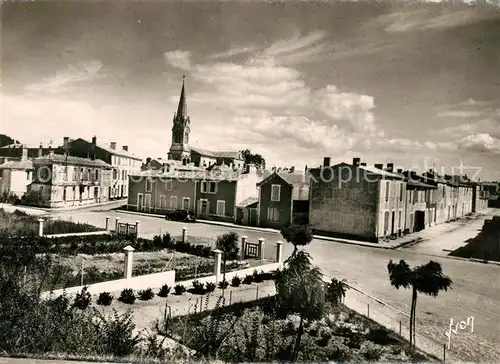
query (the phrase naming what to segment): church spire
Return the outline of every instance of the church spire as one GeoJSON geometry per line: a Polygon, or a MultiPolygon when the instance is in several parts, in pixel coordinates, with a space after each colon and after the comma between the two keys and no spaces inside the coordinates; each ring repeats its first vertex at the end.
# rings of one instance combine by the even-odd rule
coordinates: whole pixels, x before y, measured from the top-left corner
{"type": "Polygon", "coordinates": [[[183,75],[183,81],[179,103],[177,113],[176,115],[178,119],[186,119],[187,117],[187,109],[185,91],[185,75],[183,75]]]}

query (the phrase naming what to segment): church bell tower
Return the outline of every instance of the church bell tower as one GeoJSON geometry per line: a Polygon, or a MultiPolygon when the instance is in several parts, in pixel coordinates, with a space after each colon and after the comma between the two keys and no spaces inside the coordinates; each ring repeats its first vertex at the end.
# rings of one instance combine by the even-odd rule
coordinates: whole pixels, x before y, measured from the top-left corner
{"type": "Polygon", "coordinates": [[[183,76],[183,82],[177,111],[174,115],[173,119],[172,136],[172,141],[169,153],[168,154],[168,159],[177,160],[181,161],[185,164],[190,163],[190,150],[189,146],[190,124],[190,119],[187,114],[187,110],[185,90],[185,76],[183,76]]]}

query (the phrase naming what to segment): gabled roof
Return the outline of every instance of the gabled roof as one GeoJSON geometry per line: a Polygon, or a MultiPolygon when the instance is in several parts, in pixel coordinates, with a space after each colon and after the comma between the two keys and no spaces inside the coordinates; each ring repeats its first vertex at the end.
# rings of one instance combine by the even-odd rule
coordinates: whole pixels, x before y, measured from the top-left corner
{"type": "Polygon", "coordinates": [[[387,171],[377,168],[370,166],[364,166],[360,165],[356,167],[363,170],[364,170],[370,173],[379,175],[381,176],[394,178],[399,179],[403,179],[403,178],[400,174],[387,171]]]}
{"type": "MultiPolygon", "coordinates": [[[[117,149],[113,149],[108,145],[103,144],[98,142],[95,146],[113,155],[115,155],[129,158],[142,161],[142,158],[137,156],[132,153],[128,151],[117,149]]],[[[77,138],[79,139],[72,140],[69,142],[70,146],[73,142],[82,141],[92,146],[92,142],[90,142],[82,138],[77,138]]]]}
{"type": "Polygon", "coordinates": [[[234,151],[213,151],[199,148],[195,147],[191,147],[191,151],[192,151],[199,154],[203,156],[214,158],[230,158],[234,159],[243,160],[240,154],[240,152],[234,151]]]}
{"type": "Polygon", "coordinates": [[[412,187],[422,188],[431,189],[437,189],[437,186],[433,185],[432,185],[418,181],[412,180],[408,180],[407,185],[407,186],[412,187]]]}
{"type": "Polygon", "coordinates": [[[193,169],[191,170],[174,170],[167,172],[156,170],[148,170],[137,173],[131,175],[135,176],[152,177],[164,178],[168,179],[191,180],[223,181],[238,181],[240,174],[238,171],[209,171],[202,169],[193,169]]]}
{"type": "Polygon", "coordinates": [[[101,160],[93,160],[85,158],[55,154],[51,155],[48,155],[36,158],[33,159],[33,164],[63,164],[83,166],[98,167],[108,169],[112,169],[112,166],[101,160]]]}
{"type": "Polygon", "coordinates": [[[236,207],[238,207],[245,208],[258,203],[258,198],[254,197],[249,197],[244,200],[236,205],[236,207]]]}
{"type": "Polygon", "coordinates": [[[290,186],[296,186],[309,185],[310,181],[310,177],[309,173],[305,174],[281,172],[274,172],[268,176],[258,183],[257,186],[260,186],[266,183],[271,179],[276,176],[277,176],[290,186]]]}

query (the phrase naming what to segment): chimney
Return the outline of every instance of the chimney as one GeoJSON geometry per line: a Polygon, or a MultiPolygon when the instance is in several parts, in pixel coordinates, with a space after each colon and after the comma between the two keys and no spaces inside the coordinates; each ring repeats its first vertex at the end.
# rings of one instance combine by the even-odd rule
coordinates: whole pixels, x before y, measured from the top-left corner
{"type": "Polygon", "coordinates": [[[38,150],[38,157],[42,157],[43,155],[43,146],[41,143],[38,150]]]}
{"type": "Polygon", "coordinates": [[[378,169],[383,169],[383,164],[374,164],[374,167],[378,169]]]}
{"type": "Polygon", "coordinates": [[[22,161],[26,161],[28,156],[28,150],[23,144],[21,147],[21,159],[22,161]]]}
{"type": "Polygon", "coordinates": [[[330,162],[331,158],[329,157],[324,157],[323,163],[323,167],[328,167],[330,166],[330,162]]]}
{"type": "Polygon", "coordinates": [[[128,146],[124,145],[125,146],[122,146],[123,151],[128,151],[128,146]]]}
{"type": "Polygon", "coordinates": [[[274,165],[272,168],[272,172],[275,172],[276,171],[276,167],[274,165]]]}
{"type": "Polygon", "coordinates": [[[95,145],[97,144],[97,140],[96,136],[93,136],[92,139],[92,144],[95,145]]]}
{"type": "Polygon", "coordinates": [[[307,175],[308,170],[308,166],[306,165],[305,164],[305,169],[304,170],[307,175]]]}
{"type": "Polygon", "coordinates": [[[294,173],[295,171],[295,166],[291,166],[289,170],[289,173],[294,173]]]}
{"type": "Polygon", "coordinates": [[[63,148],[67,148],[67,147],[69,143],[69,137],[64,137],[63,140],[63,148]]]}
{"type": "Polygon", "coordinates": [[[368,165],[367,164],[366,162],[363,162],[359,165],[364,166],[368,165]]]}
{"type": "Polygon", "coordinates": [[[116,148],[116,144],[118,143],[114,142],[110,142],[110,148],[113,150],[117,149],[116,148]]]}
{"type": "Polygon", "coordinates": [[[360,158],[353,158],[353,165],[355,166],[359,166],[360,164],[360,158]]]}
{"type": "Polygon", "coordinates": [[[394,164],[392,163],[387,163],[387,166],[386,171],[390,172],[392,173],[394,168],[394,164]]]}
{"type": "Polygon", "coordinates": [[[403,169],[402,168],[398,168],[397,171],[397,173],[401,174],[403,171],[403,169]]]}

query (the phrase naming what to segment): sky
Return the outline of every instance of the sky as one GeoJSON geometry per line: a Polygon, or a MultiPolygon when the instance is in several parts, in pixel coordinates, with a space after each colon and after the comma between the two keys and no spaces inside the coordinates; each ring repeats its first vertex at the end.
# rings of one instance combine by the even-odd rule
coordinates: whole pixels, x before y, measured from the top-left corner
{"type": "Polygon", "coordinates": [[[191,122],[190,144],[204,149],[225,150],[249,149],[264,156],[268,166],[293,166],[297,169],[319,166],[327,155],[336,163],[358,157],[369,164],[392,162],[398,167],[423,171],[432,168],[445,172],[461,172],[483,180],[500,180],[500,11],[496,0],[476,4],[442,4],[436,2],[370,1],[304,3],[300,2],[156,2],[67,1],[2,3],[1,45],[2,75],[0,132],[29,145],[52,142],[54,146],[62,144],[63,137],[91,139],[95,134],[99,142],[115,141],[140,157],[166,157],[171,143],[172,118],[177,106],[184,73],[186,77],[187,107],[191,122]]]}

